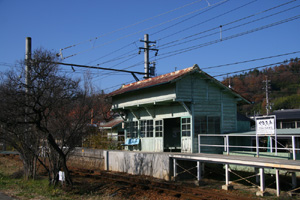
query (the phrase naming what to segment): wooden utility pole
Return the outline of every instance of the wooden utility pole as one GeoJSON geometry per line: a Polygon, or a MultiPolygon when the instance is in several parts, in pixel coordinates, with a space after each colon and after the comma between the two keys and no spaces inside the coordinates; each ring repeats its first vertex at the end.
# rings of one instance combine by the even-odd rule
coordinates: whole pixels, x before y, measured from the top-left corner
{"type": "MultiPolygon", "coordinates": [[[[144,51],[144,68],[145,74],[144,78],[146,79],[150,78],[150,75],[154,76],[152,75],[155,75],[150,73],[150,67],[149,54],[149,50],[156,51],[156,54],[154,55],[157,55],[158,49],[153,49],[151,45],[148,44],[152,43],[156,43],[156,41],[149,41],[149,35],[147,34],[144,35],[144,40],[140,40],[140,42],[144,42],[144,47],[140,47],[139,49],[141,50],[142,48],[144,51]]],[[[151,70],[151,71],[155,71],[153,70],[151,70]]]]}

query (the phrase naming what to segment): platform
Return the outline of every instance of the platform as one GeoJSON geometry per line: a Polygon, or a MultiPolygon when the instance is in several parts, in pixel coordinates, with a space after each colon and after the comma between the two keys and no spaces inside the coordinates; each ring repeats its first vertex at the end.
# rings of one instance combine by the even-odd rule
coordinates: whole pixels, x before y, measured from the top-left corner
{"type": "Polygon", "coordinates": [[[177,159],[188,160],[205,162],[223,164],[234,164],[238,165],[251,166],[259,168],[263,167],[264,168],[275,168],[281,170],[287,170],[300,171],[300,161],[291,160],[287,160],[272,158],[259,157],[239,156],[233,155],[211,154],[207,154],[203,153],[197,154],[185,154],[181,153],[179,154],[169,154],[170,158],[177,159]]]}
{"type": "Polygon", "coordinates": [[[300,170],[300,161],[294,160],[288,160],[272,158],[260,157],[239,156],[235,155],[211,154],[207,154],[203,153],[195,154],[179,153],[177,154],[170,154],[169,156],[173,161],[173,177],[176,181],[177,171],[177,160],[196,161],[197,163],[197,180],[200,181],[201,179],[202,163],[213,163],[220,164],[224,165],[225,171],[225,184],[223,189],[228,189],[233,187],[230,184],[230,172],[232,172],[229,165],[233,164],[253,167],[257,170],[257,180],[260,184],[259,189],[260,189],[256,194],[259,196],[265,196],[265,175],[264,168],[270,168],[275,169],[276,182],[277,196],[281,195],[280,194],[280,187],[279,172],[280,170],[289,171],[292,173],[292,182],[293,190],[292,191],[297,190],[297,183],[296,172],[300,170]]]}

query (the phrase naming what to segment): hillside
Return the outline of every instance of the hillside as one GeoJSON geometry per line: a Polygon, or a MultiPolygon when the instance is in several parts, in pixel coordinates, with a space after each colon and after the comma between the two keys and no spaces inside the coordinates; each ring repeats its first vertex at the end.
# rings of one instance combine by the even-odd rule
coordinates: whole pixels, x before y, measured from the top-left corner
{"type": "Polygon", "coordinates": [[[245,97],[254,103],[250,105],[244,105],[239,107],[239,112],[249,115],[258,114],[266,114],[266,80],[269,80],[268,83],[270,110],[289,109],[300,108],[300,59],[296,58],[294,59],[290,59],[290,61],[285,61],[284,64],[270,68],[268,68],[261,70],[256,69],[242,74],[232,76],[227,78],[222,81],[222,83],[228,86],[230,82],[230,84],[233,89],[241,94],[245,97]]]}

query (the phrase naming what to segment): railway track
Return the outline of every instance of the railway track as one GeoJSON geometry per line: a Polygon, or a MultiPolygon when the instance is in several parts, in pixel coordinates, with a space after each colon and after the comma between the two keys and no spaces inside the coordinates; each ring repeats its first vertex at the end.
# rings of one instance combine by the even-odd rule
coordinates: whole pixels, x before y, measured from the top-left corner
{"type": "Polygon", "coordinates": [[[155,179],[143,176],[130,175],[126,174],[110,172],[103,171],[94,173],[88,170],[73,170],[73,175],[78,176],[87,177],[100,180],[104,180],[108,183],[94,189],[97,190],[101,190],[106,187],[110,187],[110,185],[114,185],[115,189],[111,191],[110,196],[114,196],[122,193],[123,192],[127,192],[134,188],[137,190],[143,190],[148,191],[153,193],[154,199],[156,195],[162,194],[166,195],[170,197],[170,199],[184,199],[197,200],[202,199],[213,200],[237,200],[235,199],[244,200],[249,200],[253,198],[240,195],[231,192],[220,190],[197,187],[191,184],[188,185],[184,183],[180,182],[169,182],[155,179]]]}

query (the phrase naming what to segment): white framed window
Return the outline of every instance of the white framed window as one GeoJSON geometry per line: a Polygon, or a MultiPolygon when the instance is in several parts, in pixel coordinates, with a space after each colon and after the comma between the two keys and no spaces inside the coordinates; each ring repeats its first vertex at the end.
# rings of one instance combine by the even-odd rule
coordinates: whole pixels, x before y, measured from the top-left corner
{"type": "Polygon", "coordinates": [[[138,121],[130,121],[132,122],[127,122],[126,125],[126,130],[127,138],[137,138],[138,136],[138,121]]]}
{"type": "Polygon", "coordinates": [[[191,136],[191,122],[190,118],[182,118],[181,121],[181,127],[182,135],[183,137],[187,137],[191,136]]]}
{"type": "Polygon", "coordinates": [[[163,121],[162,120],[158,120],[156,121],[155,122],[155,137],[162,137],[163,135],[163,121]]]}
{"type": "Polygon", "coordinates": [[[140,121],[141,137],[153,137],[153,120],[142,120],[140,121]]]}

